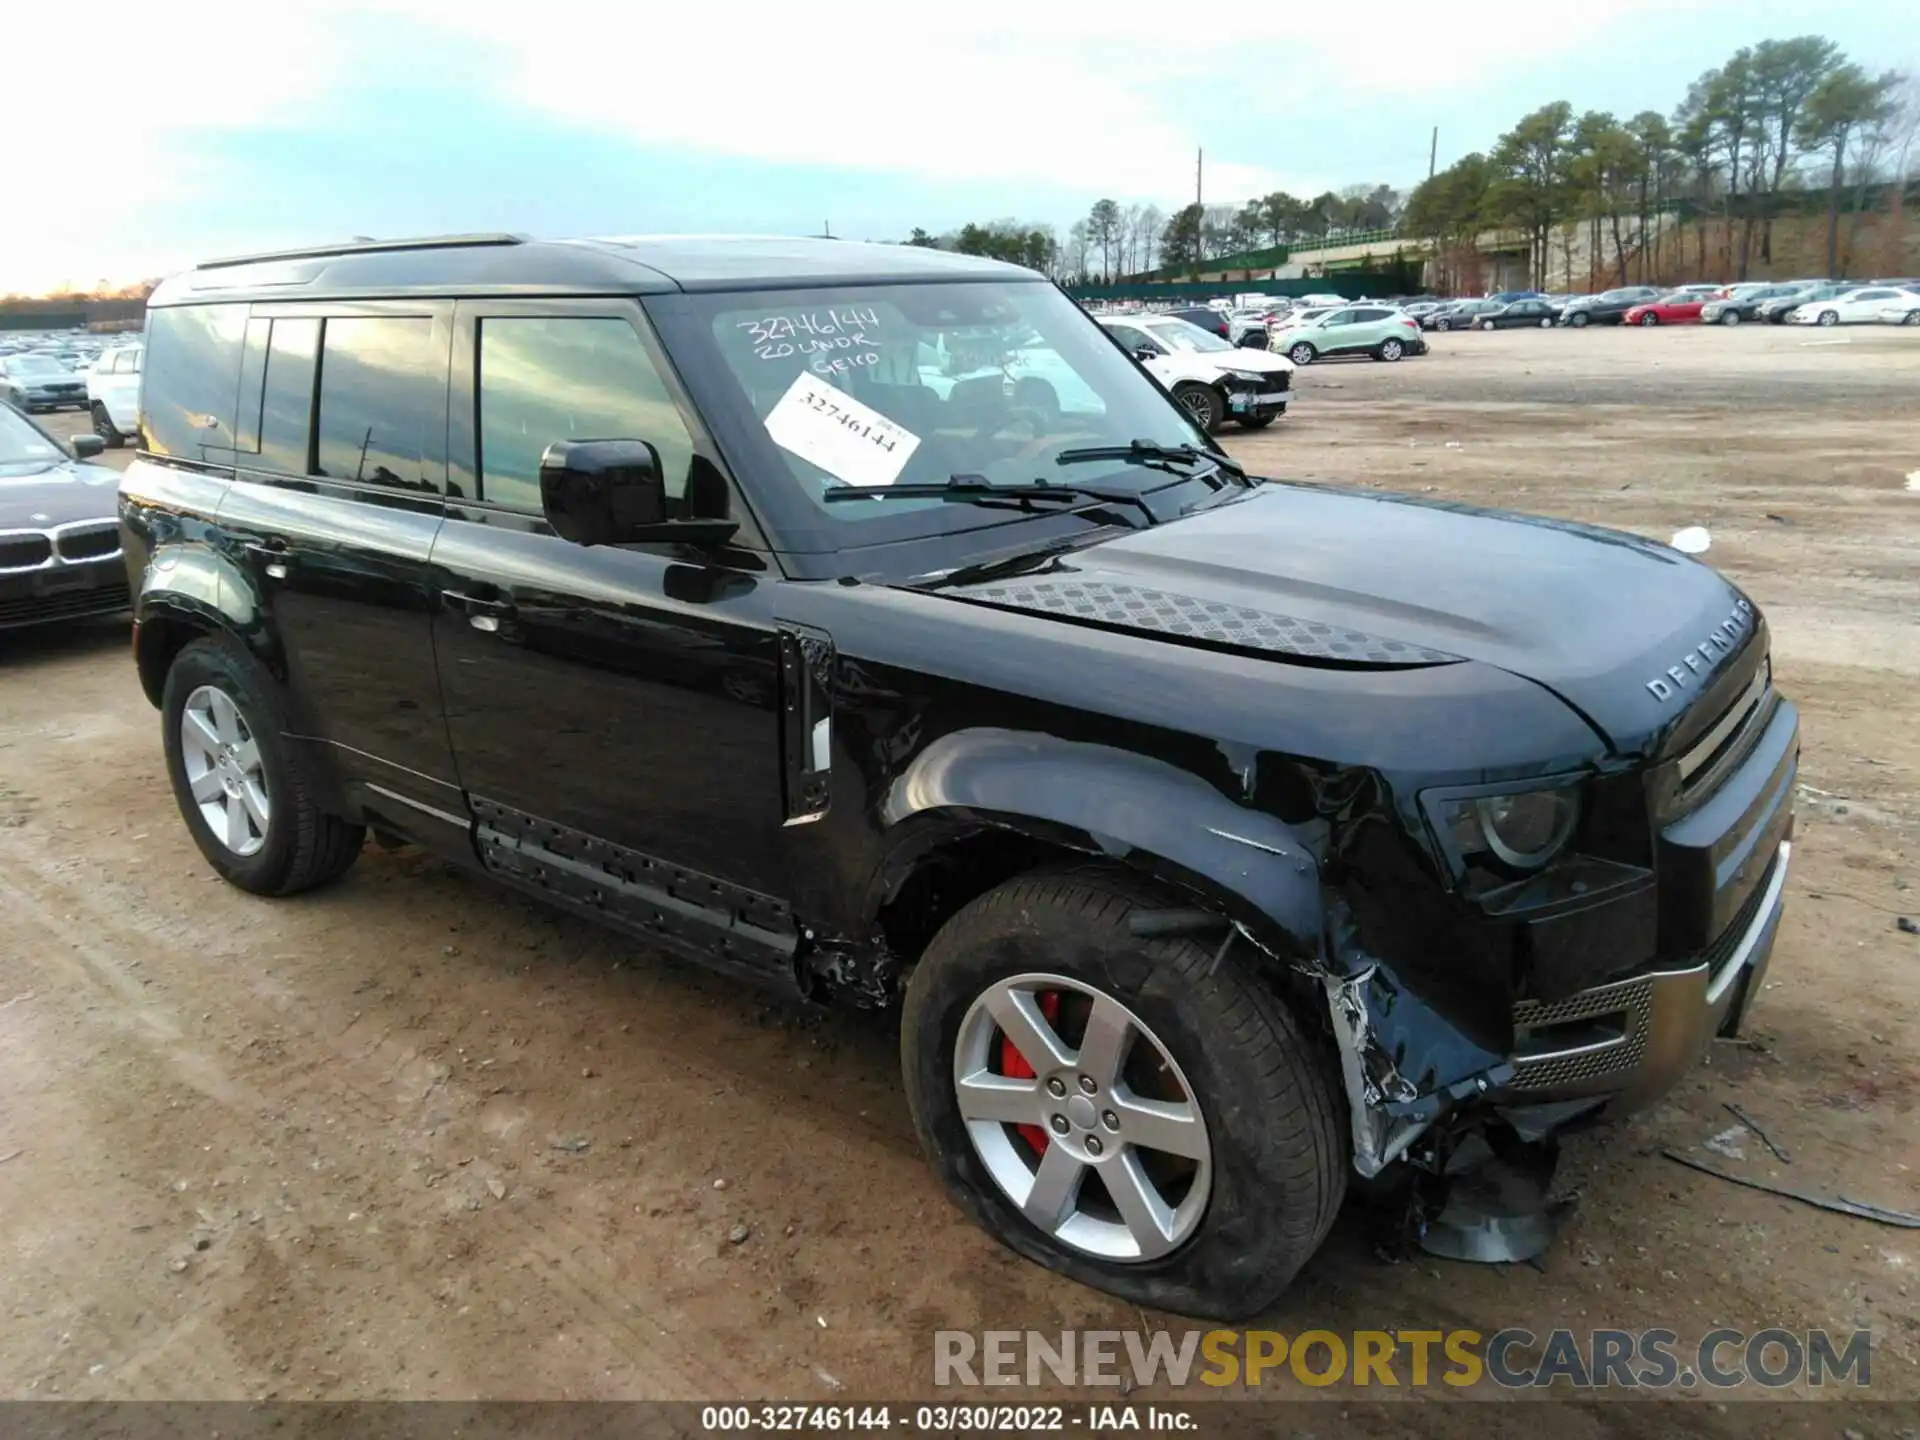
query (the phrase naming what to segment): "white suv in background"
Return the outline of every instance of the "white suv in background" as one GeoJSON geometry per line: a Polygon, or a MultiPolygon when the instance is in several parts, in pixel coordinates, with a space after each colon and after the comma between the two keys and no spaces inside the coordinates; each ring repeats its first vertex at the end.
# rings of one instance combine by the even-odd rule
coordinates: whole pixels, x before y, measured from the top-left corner
{"type": "Polygon", "coordinates": [[[94,431],[109,448],[118,448],[137,433],[143,344],[128,344],[106,350],[86,372],[87,393],[94,431]]]}
{"type": "Polygon", "coordinates": [[[1292,396],[1293,362],[1280,353],[1236,346],[1197,326],[1175,317],[1142,314],[1096,317],[1173,396],[1202,428],[1211,433],[1230,417],[1249,429],[1261,429],[1285,413],[1292,396]]]}

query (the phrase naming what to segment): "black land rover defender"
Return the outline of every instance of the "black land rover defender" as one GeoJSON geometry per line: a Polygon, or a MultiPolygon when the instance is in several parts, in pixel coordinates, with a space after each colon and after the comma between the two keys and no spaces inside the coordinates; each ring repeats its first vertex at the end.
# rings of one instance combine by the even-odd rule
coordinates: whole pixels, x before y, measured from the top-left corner
{"type": "Polygon", "coordinates": [[[222,260],[165,283],[151,300],[139,451],[121,492],[141,683],[162,714],[167,768],[189,831],[214,868],[241,888],[283,896],[340,876],[370,830],[414,843],[732,974],[816,1000],[899,1009],[906,1094],[926,1147],[960,1205],[1017,1252],[1114,1294],[1193,1315],[1245,1316],[1284,1288],[1327,1233],[1350,1177],[1427,1176],[1656,1099],[1757,996],[1782,907],[1798,749],[1797,711],[1773,690],[1765,622],[1717,572],[1659,543],[1564,522],[1246,477],[1064,293],[1028,270],[934,251],[831,241],[640,238],[541,243],[498,234],[222,260]]]}

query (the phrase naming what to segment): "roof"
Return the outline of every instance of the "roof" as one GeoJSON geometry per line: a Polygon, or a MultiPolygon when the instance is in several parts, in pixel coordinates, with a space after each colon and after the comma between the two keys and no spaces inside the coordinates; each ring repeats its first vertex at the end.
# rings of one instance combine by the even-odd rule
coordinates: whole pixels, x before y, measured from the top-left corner
{"type": "Polygon", "coordinates": [[[674,235],[542,240],[504,233],[349,243],[212,260],[164,282],[147,301],[153,307],[219,300],[289,300],[419,295],[458,296],[537,294],[641,294],[886,283],[917,283],[988,279],[1039,281],[1037,272],[999,261],[919,247],[803,237],[674,235]]]}

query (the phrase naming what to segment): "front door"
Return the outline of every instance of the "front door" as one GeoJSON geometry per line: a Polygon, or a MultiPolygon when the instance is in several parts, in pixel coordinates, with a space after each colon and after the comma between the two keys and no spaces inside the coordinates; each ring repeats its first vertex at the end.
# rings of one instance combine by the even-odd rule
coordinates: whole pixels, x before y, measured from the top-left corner
{"type": "Polygon", "coordinates": [[[791,917],[777,897],[785,892],[779,643],[772,617],[776,571],[747,549],[711,561],[659,548],[583,547],[558,538],[541,516],[538,467],[546,446],[567,439],[645,439],[659,451],[671,505],[686,506],[690,487],[707,497],[727,485],[689,408],[678,401],[643,314],[630,302],[462,302],[455,317],[449,513],[432,553],[442,592],[435,627],[437,661],[460,781],[478,817],[482,861],[503,875],[715,963],[786,979],[795,943],[791,917]]]}

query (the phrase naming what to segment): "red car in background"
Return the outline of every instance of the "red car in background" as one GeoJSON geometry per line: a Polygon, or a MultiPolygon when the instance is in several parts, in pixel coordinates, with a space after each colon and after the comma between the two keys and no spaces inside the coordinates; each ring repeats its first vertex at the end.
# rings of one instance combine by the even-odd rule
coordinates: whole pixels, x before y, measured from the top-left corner
{"type": "Polygon", "coordinates": [[[1699,323],[1701,310],[1714,296],[1710,294],[1684,293],[1668,296],[1627,309],[1622,319],[1622,324],[1648,326],[1671,324],[1699,323]]]}

